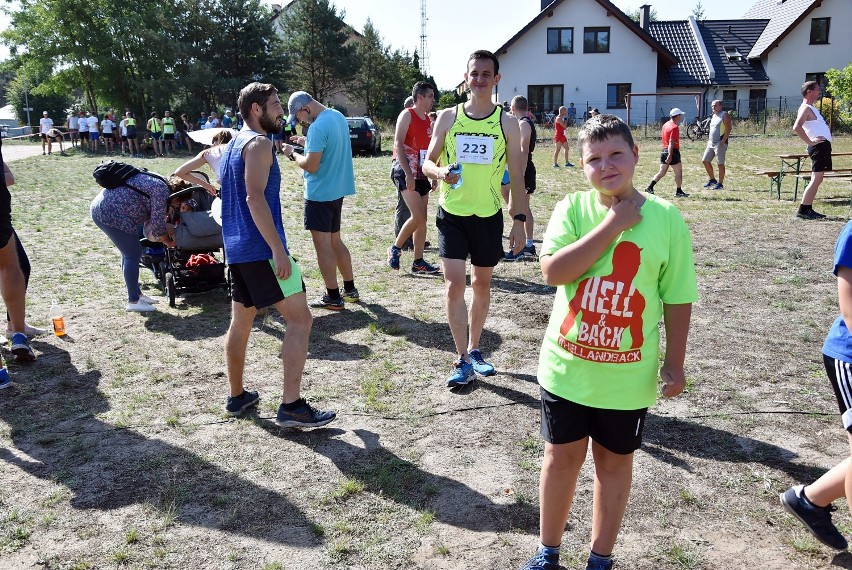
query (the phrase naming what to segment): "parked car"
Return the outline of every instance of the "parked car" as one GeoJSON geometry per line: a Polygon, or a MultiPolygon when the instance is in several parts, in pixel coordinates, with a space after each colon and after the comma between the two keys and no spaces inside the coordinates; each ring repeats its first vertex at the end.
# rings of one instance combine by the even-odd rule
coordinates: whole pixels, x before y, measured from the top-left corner
{"type": "Polygon", "coordinates": [[[356,152],[367,152],[375,156],[381,152],[381,135],[379,127],[368,117],[347,117],[347,121],[349,126],[350,138],[353,154],[356,152]]]}

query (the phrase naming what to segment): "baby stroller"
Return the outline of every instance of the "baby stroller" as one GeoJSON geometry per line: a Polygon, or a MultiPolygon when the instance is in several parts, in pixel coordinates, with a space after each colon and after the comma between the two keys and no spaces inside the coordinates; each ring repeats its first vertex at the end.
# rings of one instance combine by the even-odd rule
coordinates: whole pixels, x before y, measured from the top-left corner
{"type": "Polygon", "coordinates": [[[222,229],[211,210],[215,199],[205,190],[197,185],[172,193],[169,199],[179,198],[183,201],[193,200],[196,211],[182,212],[175,228],[175,248],[166,248],[162,244],[150,242],[144,243],[142,263],[152,270],[169,302],[170,307],[174,307],[177,293],[181,291],[200,292],[221,288],[230,295],[230,272],[226,270],[223,242],[222,229]]]}

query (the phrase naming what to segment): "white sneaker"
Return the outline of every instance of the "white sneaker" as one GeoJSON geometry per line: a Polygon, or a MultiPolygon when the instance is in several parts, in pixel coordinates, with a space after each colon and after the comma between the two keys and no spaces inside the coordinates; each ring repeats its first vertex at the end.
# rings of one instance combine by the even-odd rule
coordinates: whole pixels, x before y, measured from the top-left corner
{"type": "MultiPolygon", "coordinates": [[[[42,335],[46,333],[46,329],[42,329],[37,327],[32,326],[26,322],[24,332],[30,338],[42,335]]],[[[10,338],[14,331],[10,329],[7,323],[7,336],[10,338]]]]}
{"type": "Polygon", "coordinates": [[[140,295],[139,300],[141,302],[147,303],[147,304],[151,305],[159,303],[159,300],[147,296],[143,294],[144,295],[140,295]]]}
{"type": "Polygon", "coordinates": [[[127,303],[125,309],[129,312],[151,312],[156,311],[156,307],[144,302],[141,299],[135,303],[127,303]]]}

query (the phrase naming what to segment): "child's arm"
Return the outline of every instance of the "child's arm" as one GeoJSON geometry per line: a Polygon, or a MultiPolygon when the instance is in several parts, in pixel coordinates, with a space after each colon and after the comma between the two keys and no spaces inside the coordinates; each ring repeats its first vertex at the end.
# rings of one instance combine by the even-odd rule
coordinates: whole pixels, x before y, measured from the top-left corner
{"type": "Polygon", "coordinates": [[[688,332],[691,316],[691,303],[685,304],[664,304],[663,309],[664,322],[666,333],[666,349],[664,362],[660,370],[660,376],[663,382],[662,393],[664,397],[669,398],[679,395],[685,388],[685,381],[684,364],[688,332]]]}
{"type": "Polygon", "coordinates": [[[837,267],[837,282],[838,298],[841,315],[845,323],[848,330],[852,330],[852,268],[839,265],[837,267]]]}
{"type": "Polygon", "coordinates": [[[586,235],[550,256],[544,256],[541,260],[542,273],[547,284],[554,286],[573,282],[580,278],[604,253],[617,237],[624,231],[641,221],[640,208],[633,200],[621,200],[614,197],[609,212],[601,223],[586,235]]]}

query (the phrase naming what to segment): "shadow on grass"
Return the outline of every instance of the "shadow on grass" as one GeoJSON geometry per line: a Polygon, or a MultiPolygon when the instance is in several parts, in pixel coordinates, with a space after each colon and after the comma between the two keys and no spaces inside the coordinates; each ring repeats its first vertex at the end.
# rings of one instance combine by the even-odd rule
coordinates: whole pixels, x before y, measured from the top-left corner
{"type": "Polygon", "coordinates": [[[538,528],[538,511],[537,506],[521,502],[510,504],[496,504],[487,496],[458,481],[426,471],[409,461],[398,456],[381,445],[378,434],[362,429],[353,430],[364,444],[363,448],[333,437],[346,433],[340,429],[326,429],[319,439],[314,433],[291,430],[282,431],[272,422],[263,422],[261,427],[276,437],[283,437],[331,460],[343,475],[362,484],[366,492],[387,498],[416,510],[434,512],[435,519],[449,525],[476,531],[506,531],[538,528]]]}
{"type": "Polygon", "coordinates": [[[648,413],[642,450],[657,459],[692,473],[695,468],[689,461],[688,457],[693,457],[731,463],[761,463],[770,468],[780,470],[796,481],[811,482],[827,471],[821,467],[802,464],[795,461],[797,454],[790,450],[757,440],[683,419],[666,417],[648,413]],[[685,458],[678,455],[685,454],[685,458]]]}
{"type": "MultiPolygon", "coordinates": [[[[15,372],[13,385],[5,390],[0,407],[0,418],[8,427],[15,450],[0,448],[0,459],[6,464],[5,469],[17,468],[35,477],[64,486],[70,493],[70,506],[81,511],[110,511],[131,505],[149,506],[155,526],[165,528],[178,521],[182,524],[208,528],[283,544],[292,544],[308,548],[318,546],[319,540],[311,533],[311,521],[287,498],[222,469],[201,456],[154,438],[149,438],[129,428],[122,429],[94,417],[110,409],[108,398],[100,391],[101,373],[96,370],[81,372],[74,367],[67,352],[45,343],[33,342],[43,353],[38,362],[24,372],[15,372]]],[[[81,514],[89,527],[99,515],[81,514]]]]}

